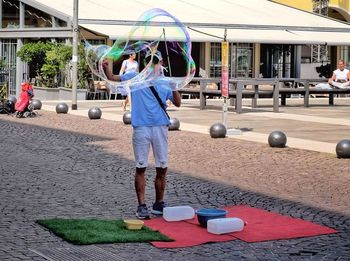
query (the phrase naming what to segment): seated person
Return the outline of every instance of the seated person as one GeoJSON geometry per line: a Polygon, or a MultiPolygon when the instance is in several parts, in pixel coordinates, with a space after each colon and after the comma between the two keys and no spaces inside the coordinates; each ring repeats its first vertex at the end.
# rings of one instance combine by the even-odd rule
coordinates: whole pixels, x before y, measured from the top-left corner
{"type": "Polygon", "coordinates": [[[341,89],[346,88],[350,88],[350,72],[349,70],[345,68],[345,65],[343,60],[339,60],[338,63],[338,69],[334,71],[333,70],[333,74],[331,78],[329,78],[328,82],[330,85],[341,89]]]}

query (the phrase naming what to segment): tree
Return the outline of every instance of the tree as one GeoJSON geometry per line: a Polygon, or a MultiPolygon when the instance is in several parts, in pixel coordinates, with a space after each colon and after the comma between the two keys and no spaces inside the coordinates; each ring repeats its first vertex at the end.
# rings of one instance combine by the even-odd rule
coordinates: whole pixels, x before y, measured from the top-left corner
{"type": "Polygon", "coordinates": [[[91,70],[89,66],[88,65],[85,55],[86,55],[83,45],[80,45],[78,51],[79,58],[78,63],[78,84],[80,88],[86,88],[88,83],[88,81],[92,76],[91,70]]]}
{"type": "Polygon", "coordinates": [[[41,75],[45,84],[48,86],[53,86],[57,87],[60,74],[65,71],[66,67],[70,60],[72,56],[72,47],[67,45],[59,44],[54,44],[51,49],[46,51],[46,55],[44,60],[45,62],[41,68],[41,75]]]}
{"type": "Polygon", "coordinates": [[[50,42],[45,43],[40,41],[38,42],[30,42],[23,45],[17,53],[17,55],[22,61],[27,62],[32,65],[35,69],[35,71],[38,76],[40,75],[41,67],[45,64],[46,52],[49,50],[51,50],[54,44],[50,42]]]}
{"type": "MultiPolygon", "coordinates": [[[[63,83],[63,86],[71,87],[71,80],[69,76],[70,74],[71,66],[70,62],[72,57],[72,46],[66,45],[61,43],[43,42],[31,42],[23,45],[21,49],[17,52],[17,56],[23,61],[28,62],[35,70],[39,85],[43,85],[49,87],[56,87],[63,83]]],[[[91,73],[85,58],[84,48],[80,45],[79,52],[78,75],[78,87],[85,88],[87,79],[90,77],[91,73]]]]}

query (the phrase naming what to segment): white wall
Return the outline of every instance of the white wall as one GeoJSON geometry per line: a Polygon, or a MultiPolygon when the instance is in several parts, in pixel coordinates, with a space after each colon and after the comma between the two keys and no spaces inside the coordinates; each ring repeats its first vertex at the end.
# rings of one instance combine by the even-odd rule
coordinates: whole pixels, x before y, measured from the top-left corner
{"type": "Polygon", "coordinates": [[[301,66],[301,73],[300,78],[307,78],[316,79],[320,78],[318,73],[316,71],[316,67],[318,67],[323,64],[321,63],[302,63],[301,66]]]}

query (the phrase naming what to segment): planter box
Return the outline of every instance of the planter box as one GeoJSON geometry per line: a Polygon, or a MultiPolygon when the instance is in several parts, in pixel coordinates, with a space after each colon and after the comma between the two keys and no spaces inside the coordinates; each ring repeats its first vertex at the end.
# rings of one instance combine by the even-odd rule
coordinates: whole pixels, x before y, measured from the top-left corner
{"type": "MultiPolygon", "coordinates": [[[[50,100],[71,100],[72,98],[72,90],[68,88],[62,87],[57,88],[37,87],[34,86],[34,96],[35,98],[43,101],[50,100]]],[[[77,100],[86,100],[87,89],[77,89],[77,100]]]]}

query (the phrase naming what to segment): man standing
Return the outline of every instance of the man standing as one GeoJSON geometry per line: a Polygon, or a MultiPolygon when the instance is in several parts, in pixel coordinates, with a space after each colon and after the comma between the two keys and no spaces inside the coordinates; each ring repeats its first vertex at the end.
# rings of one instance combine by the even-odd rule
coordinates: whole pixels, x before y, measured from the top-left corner
{"type": "Polygon", "coordinates": [[[338,63],[338,69],[334,71],[332,76],[328,81],[329,84],[338,88],[349,88],[350,86],[350,72],[349,70],[345,68],[345,65],[344,60],[339,60],[338,63]]]}
{"type": "MultiPolygon", "coordinates": [[[[138,204],[136,215],[139,219],[148,219],[150,215],[145,199],[145,189],[146,185],[145,176],[146,169],[148,166],[148,157],[151,146],[154,155],[156,171],[156,175],[154,183],[155,189],[155,200],[151,212],[157,215],[162,215],[164,206],[164,196],[168,163],[168,126],[170,123],[166,110],[166,101],[170,100],[176,107],[180,107],[181,103],[181,97],[178,91],[172,91],[169,85],[162,74],[162,57],[160,52],[158,50],[152,57],[150,53],[146,56],[145,60],[152,58],[152,64],[151,67],[154,75],[153,86],[149,87],[138,88],[130,93],[132,101],[131,108],[131,123],[133,127],[133,131],[132,142],[136,165],[134,184],[137,196],[138,204]]],[[[111,79],[124,81],[132,78],[137,75],[130,73],[119,76],[111,74],[111,70],[107,70],[107,76],[111,79]]]]}

